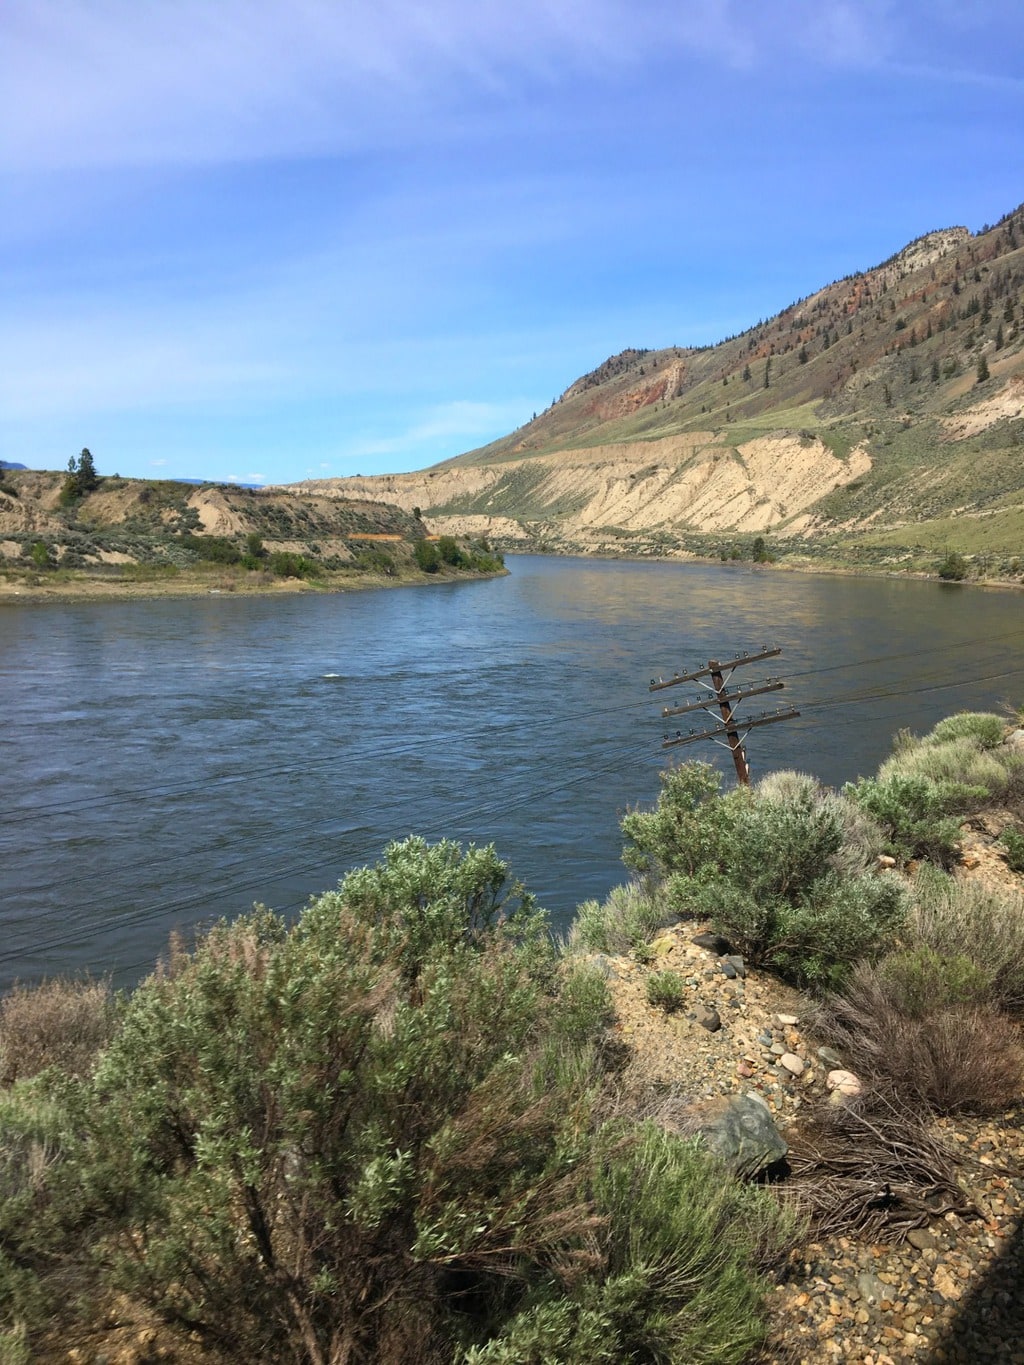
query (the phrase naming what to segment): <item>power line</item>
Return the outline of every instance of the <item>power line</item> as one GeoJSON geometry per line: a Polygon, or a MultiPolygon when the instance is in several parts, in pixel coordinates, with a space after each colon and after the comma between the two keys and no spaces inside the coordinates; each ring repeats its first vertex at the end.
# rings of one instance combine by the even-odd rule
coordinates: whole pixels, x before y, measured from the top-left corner
{"type": "MultiPolygon", "coordinates": [[[[199,907],[203,902],[256,889],[270,880],[281,880],[303,873],[311,874],[331,866],[335,859],[310,864],[306,860],[283,867],[266,861],[253,876],[244,881],[204,888],[192,895],[150,906],[122,915],[108,916],[49,939],[34,939],[31,944],[0,954],[0,964],[22,957],[26,948],[45,950],[85,941],[113,927],[137,927],[154,918],[199,907]]],[[[627,760],[634,761],[639,757],[638,746],[634,743],[619,751],[610,762],[597,768],[589,768],[575,777],[543,789],[531,789],[512,801],[502,798],[481,806],[467,803],[460,814],[462,818],[471,813],[483,817],[498,811],[511,811],[619,768],[627,760]]],[[[252,862],[240,859],[230,866],[238,866],[244,861],[252,868],[252,862]]],[[[310,842],[310,847],[319,846],[319,841],[310,842]]]]}
{"type": "MultiPolygon", "coordinates": [[[[344,753],[334,752],[305,758],[299,763],[247,769],[240,772],[205,778],[201,781],[177,783],[161,788],[137,788],[96,796],[85,796],[61,802],[18,807],[0,813],[0,817],[9,825],[31,822],[43,815],[72,814],[84,808],[92,809],[132,802],[190,795],[217,787],[288,775],[335,763],[344,753]]],[[[1005,639],[1024,637],[1024,630],[1015,630],[921,649],[875,656],[851,662],[796,671],[788,674],[790,678],[808,677],[923,656],[1005,639]]],[[[505,727],[505,731],[535,731],[539,727],[550,728],[575,724],[574,717],[525,720],[505,727]]],[[[489,736],[490,728],[482,725],[467,731],[451,730],[433,738],[442,744],[455,737],[467,742],[489,736]]],[[[588,710],[588,715],[612,715],[643,708],[646,703],[639,701],[588,710]]],[[[416,742],[407,741],[378,750],[381,757],[399,757],[414,747],[416,742]]]]}

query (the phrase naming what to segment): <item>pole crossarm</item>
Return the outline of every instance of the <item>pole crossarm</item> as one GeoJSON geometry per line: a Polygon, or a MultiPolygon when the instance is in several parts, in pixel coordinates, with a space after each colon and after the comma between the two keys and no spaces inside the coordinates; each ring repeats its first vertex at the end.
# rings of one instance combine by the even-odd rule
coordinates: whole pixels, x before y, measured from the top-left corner
{"type": "Polygon", "coordinates": [[[717,705],[723,701],[731,704],[749,698],[785,688],[784,681],[770,679],[764,684],[732,693],[723,692],[720,697],[710,690],[708,696],[674,708],[663,708],[661,713],[662,719],[717,705]]]}
{"type": "Polygon", "coordinates": [[[662,744],[663,749],[691,743],[706,739],[711,739],[741,731],[746,732],[756,727],[798,717],[800,713],[796,708],[788,708],[772,713],[764,713],[759,716],[740,721],[734,720],[728,725],[724,724],[708,730],[693,732],[683,735],[679,731],[675,737],[664,737],[662,744]]]}
{"type": "Polygon", "coordinates": [[[762,651],[741,656],[728,662],[714,663],[687,674],[677,674],[668,680],[652,679],[648,691],[653,692],[705,677],[710,677],[713,673],[726,671],[744,665],[780,655],[782,651],[780,647],[770,647],[765,645],[762,651]]]}

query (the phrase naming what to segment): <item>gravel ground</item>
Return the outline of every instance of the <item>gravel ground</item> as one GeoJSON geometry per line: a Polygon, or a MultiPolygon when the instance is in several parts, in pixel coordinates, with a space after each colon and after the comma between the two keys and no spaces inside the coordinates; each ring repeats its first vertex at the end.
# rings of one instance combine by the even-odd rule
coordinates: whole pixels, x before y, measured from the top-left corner
{"type": "MultiPolygon", "coordinates": [[[[1024,1365],[1024,1105],[987,1119],[936,1120],[932,1130],[956,1153],[959,1184],[979,1216],[947,1212],[890,1245],[846,1236],[802,1245],[791,1257],[769,1296],[774,1345],[762,1356],[760,1365],[901,1365],[905,1362],[951,1365],[1024,1365]]],[[[826,1063],[804,1026],[810,1002],[770,977],[754,972],[729,980],[716,955],[690,942],[702,926],[682,925],[663,932],[652,944],[649,964],[618,957],[610,963],[618,1035],[632,1052],[626,1083],[698,1097],[754,1090],[767,1101],[786,1140],[798,1131],[802,1112],[825,1096],[826,1063]],[[653,971],[674,971],[685,985],[681,1010],[670,1015],[646,1002],[646,980],[653,971]],[[699,1020],[714,1011],[721,1025],[711,1032],[699,1020]]]]}

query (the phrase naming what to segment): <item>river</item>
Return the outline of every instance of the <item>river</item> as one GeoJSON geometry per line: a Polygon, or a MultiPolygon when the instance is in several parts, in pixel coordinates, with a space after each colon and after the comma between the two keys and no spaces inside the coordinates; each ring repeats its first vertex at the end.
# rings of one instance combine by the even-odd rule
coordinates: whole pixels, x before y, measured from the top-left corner
{"type": "Polygon", "coordinates": [[[11,605],[0,610],[0,676],[3,685],[0,985],[89,968],[128,985],[151,967],[173,929],[191,930],[260,902],[291,914],[355,865],[373,861],[388,840],[413,833],[495,845],[560,926],[578,903],[625,879],[617,821],[628,806],[654,801],[660,769],[671,759],[712,758],[733,781],[729,754],[707,742],[662,752],[662,733],[706,725],[702,713],[663,723],[659,709],[690,698],[692,686],[649,695],[649,680],[777,644],[781,656],[736,671],[735,681],[753,685],[771,674],[785,679],[787,690],[746,702],[742,715],[795,706],[801,717],[752,730],[747,747],[754,776],[794,766],[834,785],[874,770],[901,726],[920,732],[953,710],[1024,701],[1022,598],[1015,593],[915,581],[800,575],[729,566],[582,560],[510,556],[508,578],[336,595],[11,605]]]}

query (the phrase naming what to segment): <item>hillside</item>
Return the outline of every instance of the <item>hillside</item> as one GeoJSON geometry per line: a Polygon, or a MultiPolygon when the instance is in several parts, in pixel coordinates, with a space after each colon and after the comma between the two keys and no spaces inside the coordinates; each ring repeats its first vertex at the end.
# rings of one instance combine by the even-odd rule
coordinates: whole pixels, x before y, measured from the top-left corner
{"type": "Polygon", "coordinates": [[[499,571],[501,562],[482,548],[434,547],[426,525],[410,513],[383,502],[206,484],[197,486],[171,481],[98,477],[95,486],[70,497],[68,474],[8,469],[0,480],[0,591],[17,592],[24,588],[118,590],[143,587],[253,591],[309,585],[326,586],[422,578],[425,573],[445,575],[458,570],[499,571]]]}
{"type": "Polygon", "coordinates": [[[950,548],[963,554],[977,576],[1019,576],[1024,504],[1020,449],[1024,427],[1024,206],[976,235],[961,227],[927,233],[881,265],[831,284],[714,347],[622,351],[570,385],[548,410],[506,437],[418,474],[303,482],[303,493],[383,498],[426,515],[439,530],[492,537],[507,547],[602,553],[746,555],[755,537],[770,534],[770,553],[796,561],[835,562],[929,570],[950,548]]]}

